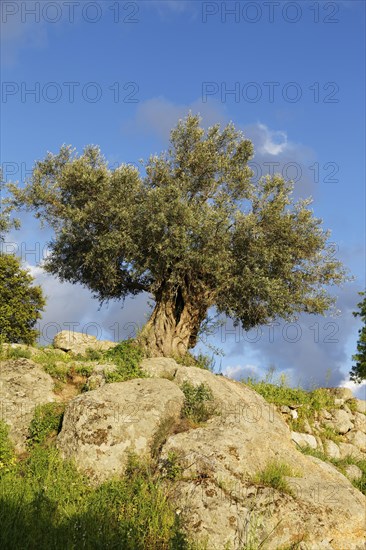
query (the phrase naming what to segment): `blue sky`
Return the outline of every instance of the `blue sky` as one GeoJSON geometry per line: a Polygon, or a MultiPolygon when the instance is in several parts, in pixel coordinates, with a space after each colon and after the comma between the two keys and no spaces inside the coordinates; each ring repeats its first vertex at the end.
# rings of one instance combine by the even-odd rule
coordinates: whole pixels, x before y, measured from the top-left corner
{"type": "MultiPolygon", "coordinates": [[[[36,160],[44,157],[47,151],[56,152],[64,142],[80,150],[89,143],[98,144],[112,166],[144,158],[167,147],[170,128],[190,110],[201,113],[204,125],[232,121],[254,141],[256,154],[253,165],[257,175],[273,170],[296,180],[296,196],[314,196],[314,211],[332,231],[331,240],[356,280],[335,291],[341,313],[338,317],[301,317],[297,326],[274,326],[271,340],[268,326],[256,342],[249,342],[249,334],[228,334],[229,326],[210,340],[226,352],[220,363],[225,372],[239,378],[250,373],[260,377],[270,365],[287,374],[293,383],[342,383],[351,367],[359,323],[351,316],[359,299],[357,292],[365,287],[364,255],[365,235],[365,132],[364,128],[365,64],[365,3],[361,1],[331,2],[196,2],[173,0],[141,2],[68,2],[3,1],[1,5],[2,92],[1,161],[6,178],[23,182],[36,160]]],[[[24,215],[22,231],[7,237],[7,248],[21,253],[49,297],[41,328],[45,340],[71,322],[77,331],[86,326],[104,337],[125,337],[132,326],[122,328],[129,323],[142,324],[149,311],[146,295],[127,301],[123,310],[118,302],[100,310],[86,289],[60,283],[42,272],[38,255],[25,250],[42,250],[51,236],[47,229],[41,230],[32,218],[24,215]]]]}

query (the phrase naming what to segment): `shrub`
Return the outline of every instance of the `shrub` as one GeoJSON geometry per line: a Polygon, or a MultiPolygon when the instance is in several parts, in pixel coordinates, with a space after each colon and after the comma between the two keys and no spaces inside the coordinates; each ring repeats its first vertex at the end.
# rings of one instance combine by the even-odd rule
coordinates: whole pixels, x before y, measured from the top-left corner
{"type": "Polygon", "coordinates": [[[49,438],[58,434],[61,429],[65,405],[64,403],[48,403],[43,405],[38,405],[35,410],[34,415],[29,428],[29,432],[28,445],[31,447],[38,444],[44,444],[49,438]]]}
{"type": "Polygon", "coordinates": [[[136,378],[143,378],[147,376],[140,367],[141,360],[143,359],[144,355],[142,348],[133,340],[129,338],[129,340],[124,341],[119,344],[105,353],[105,357],[111,361],[117,366],[116,370],[106,374],[106,382],[120,382],[136,378]]]}
{"type": "Polygon", "coordinates": [[[103,352],[98,350],[95,350],[91,348],[88,348],[84,354],[77,354],[75,357],[76,360],[81,361],[98,361],[103,358],[103,352]]]}
{"type": "Polygon", "coordinates": [[[198,386],[195,386],[189,382],[186,381],[182,383],[181,389],[185,396],[185,400],[182,411],[182,416],[198,424],[207,421],[214,413],[213,395],[211,389],[206,384],[202,383],[198,386]]]}
{"type": "Polygon", "coordinates": [[[163,460],[161,466],[161,471],[163,476],[171,480],[176,480],[180,478],[183,472],[183,467],[179,463],[179,459],[178,454],[174,451],[169,451],[166,459],[163,460]]]}

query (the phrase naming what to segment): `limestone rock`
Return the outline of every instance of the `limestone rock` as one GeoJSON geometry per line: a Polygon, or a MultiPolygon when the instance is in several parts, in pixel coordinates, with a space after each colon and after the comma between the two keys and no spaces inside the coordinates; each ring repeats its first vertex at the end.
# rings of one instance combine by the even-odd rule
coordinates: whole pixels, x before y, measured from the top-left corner
{"type": "Polygon", "coordinates": [[[356,399],[356,403],[357,411],[360,413],[366,414],[366,400],[356,399]]]}
{"type": "Polygon", "coordinates": [[[365,455],[360,451],[360,449],[353,444],[350,443],[340,442],[338,446],[339,446],[341,458],[342,459],[346,458],[350,456],[356,460],[360,460],[365,459],[365,455]]]}
{"type": "Polygon", "coordinates": [[[328,457],[335,459],[339,459],[340,457],[340,451],[339,447],[334,441],[330,440],[326,440],[324,444],[324,450],[328,457]]]}
{"type": "Polygon", "coordinates": [[[362,470],[357,466],[353,464],[349,464],[345,469],[347,477],[351,479],[352,480],[358,480],[362,478],[362,470]]]}
{"type": "Polygon", "coordinates": [[[166,429],[179,418],[184,399],[184,395],[178,387],[167,379],[136,379],[120,383],[107,384],[100,388],[81,395],[69,402],[65,412],[62,429],[58,437],[57,446],[65,458],[74,458],[79,468],[88,472],[93,480],[102,481],[116,474],[122,474],[126,465],[129,452],[135,452],[141,457],[150,455],[159,429],[165,426],[166,429]]]}
{"type": "Polygon", "coordinates": [[[156,357],[142,360],[140,367],[147,374],[152,377],[162,378],[173,379],[179,367],[175,360],[169,358],[161,357],[156,357]]]}
{"type": "Polygon", "coordinates": [[[328,419],[326,420],[331,420],[332,416],[330,412],[325,409],[323,409],[320,414],[321,418],[328,419]]]}
{"type": "Polygon", "coordinates": [[[303,421],[303,432],[307,434],[312,434],[313,432],[312,428],[311,428],[310,424],[307,419],[306,417],[303,421]]]}
{"type": "Polygon", "coordinates": [[[366,415],[359,412],[355,412],[353,415],[353,421],[355,429],[360,431],[364,433],[366,433],[366,415]]]}
{"type": "Polygon", "coordinates": [[[308,446],[314,449],[318,448],[317,447],[317,443],[316,438],[312,435],[304,433],[292,432],[291,433],[291,437],[294,442],[301,447],[304,448],[308,446]]]}
{"type": "Polygon", "coordinates": [[[41,367],[37,365],[31,360],[22,358],[22,359],[4,361],[0,362],[0,419],[9,425],[10,429],[10,437],[14,444],[16,451],[21,452],[26,449],[26,441],[28,434],[28,429],[34,414],[35,406],[55,401],[55,394],[53,393],[54,383],[52,379],[41,367]]]}
{"type": "Polygon", "coordinates": [[[109,341],[98,340],[95,336],[90,336],[85,334],[72,331],[62,331],[54,337],[53,344],[56,349],[59,349],[76,354],[85,354],[89,348],[98,351],[106,351],[116,346],[117,343],[109,341]]]}
{"type": "Polygon", "coordinates": [[[290,546],[296,536],[308,536],[309,548],[328,548],[334,550],[342,550],[362,544],[365,533],[364,522],[365,497],[341,474],[333,467],[313,457],[304,455],[296,450],[286,436],[276,437],[274,432],[272,442],[263,437],[262,426],[240,423],[228,427],[221,424],[219,418],[211,418],[204,427],[170,436],[163,447],[160,460],[163,467],[173,453],[182,470],[182,478],[175,486],[177,507],[182,510],[183,525],[187,532],[202,540],[208,537],[208,547],[213,550],[228,547],[238,550],[247,542],[254,527],[259,541],[266,539],[268,549],[290,546]],[[292,491],[292,495],[253,482],[254,476],[266,467],[272,459],[289,464],[294,476],[286,478],[292,491]]]}
{"type": "Polygon", "coordinates": [[[346,436],[348,441],[359,449],[364,452],[366,452],[366,434],[360,431],[357,430],[349,432],[346,436]]]}
{"type": "Polygon", "coordinates": [[[332,427],[340,434],[344,434],[351,430],[354,426],[350,419],[349,413],[348,415],[346,411],[340,409],[332,410],[332,421],[326,423],[332,427]]]}

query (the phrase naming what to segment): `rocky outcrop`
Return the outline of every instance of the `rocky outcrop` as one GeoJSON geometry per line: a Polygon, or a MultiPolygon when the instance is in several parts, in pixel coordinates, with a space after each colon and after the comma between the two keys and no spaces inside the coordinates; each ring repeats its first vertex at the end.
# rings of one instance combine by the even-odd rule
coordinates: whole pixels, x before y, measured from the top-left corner
{"type": "Polygon", "coordinates": [[[53,391],[54,387],[54,383],[51,377],[41,367],[30,360],[22,358],[20,359],[4,361],[0,362],[0,419],[9,425],[10,429],[10,436],[18,452],[23,452],[26,448],[26,441],[28,434],[28,428],[33,417],[36,406],[56,400],[53,391]]]}
{"type": "Polygon", "coordinates": [[[94,336],[90,336],[85,334],[72,331],[62,331],[56,335],[53,341],[54,348],[64,350],[62,351],[70,352],[76,355],[79,354],[83,355],[90,349],[98,351],[106,351],[116,346],[115,342],[99,340],[94,336]]]}
{"type": "MultiPolygon", "coordinates": [[[[58,445],[65,456],[75,458],[77,464],[100,480],[123,472],[129,450],[148,457],[161,446],[158,465],[174,493],[174,499],[185,530],[191,538],[202,542],[206,541],[210,550],[226,548],[238,550],[250,541],[254,531],[259,544],[266,539],[268,548],[277,548],[301,541],[303,549],[325,548],[339,550],[363,548],[365,497],[333,466],[298,451],[293,435],[279,413],[258,394],[244,385],[201,369],[177,365],[173,360],[156,358],[143,361],[142,368],[152,378],[107,385],[73,400],[67,408],[62,431],[58,438],[58,445]],[[210,388],[214,401],[213,415],[204,425],[182,431],[178,427],[183,395],[179,388],[185,381],[197,386],[203,383],[210,388]],[[286,478],[291,494],[255,482],[256,475],[274,461],[288,466],[292,473],[286,478]],[[114,409],[116,407],[130,406],[128,421],[115,420],[114,409]],[[181,474],[174,482],[168,480],[170,469],[181,474]]],[[[300,434],[304,441],[310,435],[300,434]]]]}
{"type": "MultiPolygon", "coordinates": [[[[178,365],[173,359],[154,358],[143,360],[141,368],[150,377],[111,384],[106,384],[106,374],[115,367],[111,364],[95,364],[87,383],[87,388],[98,387],[72,398],[67,404],[61,431],[57,438],[57,446],[64,458],[70,458],[97,483],[123,474],[130,454],[135,452],[141,459],[153,457],[174,500],[183,528],[191,539],[206,544],[210,550],[242,550],[245,545],[274,549],[289,547],[297,543],[300,550],[360,550],[364,548],[366,498],[349,480],[360,480],[363,472],[353,464],[345,468],[346,477],[334,465],[300,452],[301,447],[309,447],[323,452],[330,458],[365,458],[366,418],[359,403],[347,392],[335,391],[334,398],[340,401],[317,413],[316,422],[303,422],[299,405],[274,407],[251,388],[222,376],[217,376],[206,370],[178,365]],[[212,391],[211,417],[204,424],[191,424],[182,420],[185,399],[182,387],[186,381],[196,387],[204,384],[212,391]],[[282,489],[272,480],[266,481],[259,476],[271,464],[287,467],[282,489]],[[290,429],[291,423],[300,420],[301,433],[290,429]],[[321,437],[322,428],[327,437],[321,437]]],[[[36,404],[55,400],[52,378],[30,360],[21,359],[1,363],[0,390],[2,418],[10,425],[11,435],[19,450],[23,450],[28,429],[36,404]]],[[[95,344],[83,339],[84,351],[80,352],[77,343],[66,352],[83,353],[95,344]]]]}
{"type": "Polygon", "coordinates": [[[161,443],[159,439],[179,418],[184,399],[184,395],[178,387],[167,380],[147,379],[135,379],[126,382],[107,384],[96,390],[85,393],[70,401],[65,412],[62,429],[58,437],[57,445],[64,457],[74,459],[79,468],[85,470],[95,481],[102,481],[115,475],[122,475],[130,453],[136,453],[139,457],[150,456],[161,443]]]}
{"type": "Polygon", "coordinates": [[[207,426],[170,437],[162,449],[161,466],[166,468],[173,455],[183,471],[183,479],[176,484],[175,497],[177,504],[182,511],[186,528],[190,533],[202,540],[208,537],[210,550],[226,548],[241,549],[255,529],[258,543],[267,540],[267,548],[275,549],[303,540],[308,544],[302,548],[321,548],[320,543],[327,543],[327,548],[340,550],[362,548],[362,538],[364,523],[365,498],[350,482],[333,467],[313,457],[306,456],[296,451],[287,437],[278,438],[273,446],[266,442],[260,426],[247,424],[221,425],[219,418],[208,422],[207,426]],[[293,475],[287,479],[292,495],[253,481],[255,475],[266,467],[273,460],[286,464],[293,470],[293,475]]]}

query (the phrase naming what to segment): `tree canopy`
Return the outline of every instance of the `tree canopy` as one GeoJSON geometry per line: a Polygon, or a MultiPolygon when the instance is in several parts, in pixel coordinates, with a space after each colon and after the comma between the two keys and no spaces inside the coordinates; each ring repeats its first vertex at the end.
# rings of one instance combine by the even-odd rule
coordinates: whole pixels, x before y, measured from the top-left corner
{"type": "Polygon", "coordinates": [[[360,317],[362,321],[363,325],[359,330],[358,333],[359,336],[357,344],[357,353],[353,355],[352,359],[356,362],[352,368],[350,374],[351,380],[360,383],[364,380],[366,380],[366,292],[360,292],[359,294],[364,297],[362,301],[357,304],[359,310],[352,313],[356,317],[360,317]]]}
{"type": "Polygon", "coordinates": [[[52,226],[54,234],[45,268],[62,280],[84,284],[101,301],[119,299],[145,291],[153,295],[156,305],[143,333],[153,353],[167,355],[182,354],[196,343],[198,331],[211,305],[247,329],[279,318],[290,319],[299,312],[324,313],[334,302],[326,287],[345,281],[345,270],[327,243],[329,232],[322,230],[322,221],[313,215],[310,199],[294,201],[293,185],[278,175],[265,177],[254,184],[248,162],[253,157],[253,144],[231,123],[222,129],[216,124],[206,131],[200,127],[200,118],[190,114],[172,130],[169,149],[158,156],[151,156],[140,169],[124,163],[112,171],[97,146],[87,146],[80,156],[69,146],[63,146],[57,154],[48,153],[45,159],[36,163],[31,180],[23,190],[12,184],[13,205],[33,210],[38,218],[52,226]]]}
{"type": "Polygon", "coordinates": [[[34,280],[27,270],[22,268],[20,259],[13,255],[0,253],[0,337],[2,341],[14,343],[34,344],[39,332],[35,327],[37,322],[41,317],[41,313],[45,304],[41,288],[32,284],[34,280]]]}

